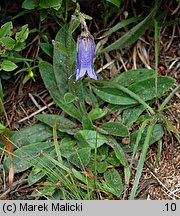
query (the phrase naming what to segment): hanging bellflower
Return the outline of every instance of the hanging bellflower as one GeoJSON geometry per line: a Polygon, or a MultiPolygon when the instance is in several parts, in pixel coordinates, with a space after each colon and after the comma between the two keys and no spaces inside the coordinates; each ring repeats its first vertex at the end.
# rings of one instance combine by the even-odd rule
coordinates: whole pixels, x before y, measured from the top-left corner
{"type": "Polygon", "coordinates": [[[77,59],[76,68],[74,72],[70,77],[70,78],[74,75],[76,74],[76,81],[85,76],[86,73],[91,78],[95,80],[97,80],[97,75],[94,69],[93,63],[94,53],[94,43],[93,36],[92,36],[89,34],[81,34],[81,36],[79,36],[77,43],[78,48],[77,55],[77,59]]]}

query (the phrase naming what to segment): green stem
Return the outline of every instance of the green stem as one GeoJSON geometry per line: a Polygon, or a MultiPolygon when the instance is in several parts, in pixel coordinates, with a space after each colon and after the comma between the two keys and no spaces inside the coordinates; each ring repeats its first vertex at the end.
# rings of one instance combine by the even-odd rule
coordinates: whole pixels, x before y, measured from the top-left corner
{"type": "MultiPolygon", "coordinates": [[[[86,108],[83,96],[81,92],[78,92],[77,85],[77,83],[75,85],[75,81],[74,83],[73,79],[70,80],[70,85],[69,89],[78,99],[78,100],[74,102],[81,114],[82,117],[83,115],[87,114],[86,108]]],[[[80,84],[78,83],[80,85],[82,85],[82,83],[80,84]]]]}
{"type": "Polygon", "coordinates": [[[90,33],[87,26],[84,15],[83,13],[80,13],[80,21],[82,28],[82,29],[85,31],[80,34],[85,33],[86,36],[90,35],[90,33]]]}
{"type": "Polygon", "coordinates": [[[65,19],[67,23],[68,15],[68,5],[69,7],[68,2],[70,1],[66,0],[65,1],[65,19]]]}

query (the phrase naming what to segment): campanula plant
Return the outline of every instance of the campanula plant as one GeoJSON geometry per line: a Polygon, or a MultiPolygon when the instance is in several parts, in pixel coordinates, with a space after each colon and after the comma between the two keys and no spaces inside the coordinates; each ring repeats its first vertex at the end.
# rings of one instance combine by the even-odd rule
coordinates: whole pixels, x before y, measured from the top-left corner
{"type": "MultiPolygon", "coordinates": [[[[127,48],[139,39],[146,29],[150,29],[151,24],[158,9],[157,0],[155,5],[146,17],[121,37],[116,40],[109,38],[108,43],[114,42],[107,46],[106,42],[96,50],[97,61],[103,62],[99,71],[102,73],[103,80],[98,79],[98,75],[95,71],[93,62],[95,53],[94,39],[87,27],[85,19],[93,19],[80,12],[78,3],[69,23],[64,19],[58,21],[60,28],[51,44],[51,40],[44,44],[46,48],[46,52],[42,49],[51,58],[45,59],[39,55],[39,71],[46,87],[57,106],[50,114],[39,114],[35,116],[37,123],[32,126],[25,128],[11,134],[9,138],[14,146],[13,153],[14,174],[26,171],[33,167],[28,176],[29,187],[40,181],[37,199],[44,195],[49,199],[127,199],[133,199],[138,197],[137,191],[144,164],[149,146],[163,138],[165,125],[167,119],[163,112],[168,102],[180,87],[179,85],[171,92],[161,105],[154,106],[155,97],[161,98],[174,84],[176,80],[166,76],[157,76],[157,85],[155,85],[155,70],[142,68],[116,74],[114,78],[110,79],[103,60],[105,53],[116,50],[112,56],[119,66],[118,55],[119,49],[127,48]],[[132,166],[136,166],[135,160],[137,151],[143,151],[137,155],[140,159],[137,168],[136,177],[132,166]],[[73,33],[81,24],[81,32],[79,36],[73,33]],[[85,75],[92,79],[84,79],[85,75]]],[[[112,34],[130,24],[140,21],[139,17],[132,17],[124,20],[105,32],[104,37],[108,37],[112,34]]],[[[8,171],[11,164],[10,156],[4,162],[4,169],[8,171]]],[[[69,11],[67,5],[64,9],[67,18],[69,11]]],[[[0,150],[4,153],[4,149],[0,142],[0,150]]],[[[154,41],[158,41],[157,35],[154,41]]],[[[157,150],[161,151],[161,145],[157,150]]]]}
{"type": "Polygon", "coordinates": [[[85,76],[86,73],[91,78],[95,80],[97,80],[97,75],[94,69],[93,63],[94,53],[94,40],[93,36],[89,33],[84,17],[81,13],[80,16],[80,18],[81,24],[84,29],[84,30],[78,38],[77,43],[78,50],[77,55],[77,59],[76,68],[74,72],[70,77],[70,78],[74,75],[76,74],[76,81],[85,76]]]}

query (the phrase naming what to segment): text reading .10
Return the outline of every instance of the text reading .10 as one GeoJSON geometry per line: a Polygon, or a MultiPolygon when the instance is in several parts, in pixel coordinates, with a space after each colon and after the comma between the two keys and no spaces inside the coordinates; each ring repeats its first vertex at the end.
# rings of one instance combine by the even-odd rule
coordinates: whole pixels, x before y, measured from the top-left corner
{"type": "Polygon", "coordinates": [[[176,203],[167,203],[165,205],[166,207],[166,211],[176,211],[176,203]]]}

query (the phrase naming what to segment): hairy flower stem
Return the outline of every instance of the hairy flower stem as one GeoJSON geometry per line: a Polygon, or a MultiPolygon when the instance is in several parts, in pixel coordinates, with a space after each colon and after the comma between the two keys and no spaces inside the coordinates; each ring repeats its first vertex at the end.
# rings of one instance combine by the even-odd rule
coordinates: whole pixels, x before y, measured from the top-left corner
{"type": "Polygon", "coordinates": [[[84,36],[89,36],[90,34],[90,33],[87,26],[84,15],[83,13],[80,13],[80,20],[82,32],[81,35],[84,36]]]}

